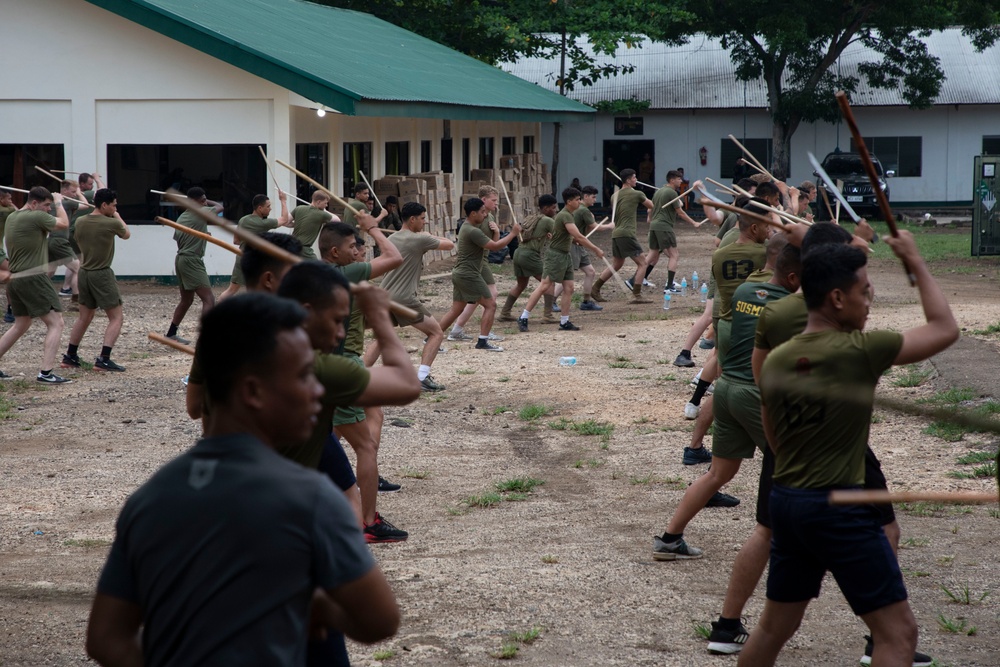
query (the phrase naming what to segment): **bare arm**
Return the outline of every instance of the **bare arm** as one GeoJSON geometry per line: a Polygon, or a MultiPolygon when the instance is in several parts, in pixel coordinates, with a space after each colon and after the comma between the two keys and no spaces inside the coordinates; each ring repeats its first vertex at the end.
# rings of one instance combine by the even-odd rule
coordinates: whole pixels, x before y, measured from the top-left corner
{"type": "Polygon", "coordinates": [[[62,205],[62,195],[58,193],[53,193],[54,205],[56,209],[55,214],[57,221],[55,228],[57,230],[65,230],[69,228],[69,219],[64,207],[62,205]]]}
{"type": "Polygon", "coordinates": [[[103,667],[143,667],[143,660],[139,630],[141,626],[141,609],[133,603],[106,595],[97,592],[91,611],[87,629],[86,646],[86,653],[103,667]]]}
{"type": "Polygon", "coordinates": [[[455,248],[455,243],[449,239],[442,237],[436,237],[439,243],[437,250],[449,251],[455,248]]]}
{"type": "Polygon", "coordinates": [[[580,231],[574,222],[569,222],[564,225],[567,231],[576,243],[588,249],[600,258],[604,256],[603,250],[587,239],[580,231]]]}
{"type": "Polygon", "coordinates": [[[337,629],[353,640],[366,643],[373,643],[395,635],[400,624],[400,612],[393,593],[381,570],[376,566],[360,578],[334,589],[326,590],[322,598],[315,595],[313,612],[327,626],[337,629]]]}
{"type": "Polygon", "coordinates": [[[903,332],[903,344],[893,363],[899,365],[914,363],[928,358],[944,350],[959,338],[959,329],[950,308],[940,287],[932,276],[918,250],[912,235],[908,230],[900,230],[898,237],[889,236],[885,241],[898,257],[903,260],[915,277],[926,321],[924,325],[903,332]]]}
{"type": "Polygon", "coordinates": [[[279,189],[278,192],[278,196],[280,204],[281,213],[278,220],[279,222],[279,226],[289,226],[291,219],[287,204],[287,197],[285,193],[279,189]]]}
{"type": "MultiPolygon", "coordinates": [[[[491,251],[498,250],[504,248],[512,242],[517,237],[521,229],[520,224],[515,222],[512,227],[509,234],[506,237],[492,240],[485,244],[484,248],[491,251]]],[[[498,230],[495,235],[499,234],[498,230]]]]}
{"type": "Polygon", "coordinates": [[[359,406],[406,405],[420,396],[421,386],[408,354],[396,333],[388,312],[389,297],[387,292],[366,282],[362,282],[355,286],[354,297],[358,302],[366,321],[371,328],[382,353],[382,366],[371,369],[371,375],[368,386],[355,403],[359,406]]]}
{"type": "Polygon", "coordinates": [[[647,208],[648,210],[652,210],[653,208],[653,204],[651,200],[647,198],[647,199],[643,201],[643,206],[647,208]]]}
{"type": "MultiPolygon", "coordinates": [[[[681,206],[678,205],[676,209],[678,216],[696,228],[701,227],[702,222],[697,222],[692,219],[681,206]]],[[[677,202],[678,204],[681,202],[677,202]]]]}

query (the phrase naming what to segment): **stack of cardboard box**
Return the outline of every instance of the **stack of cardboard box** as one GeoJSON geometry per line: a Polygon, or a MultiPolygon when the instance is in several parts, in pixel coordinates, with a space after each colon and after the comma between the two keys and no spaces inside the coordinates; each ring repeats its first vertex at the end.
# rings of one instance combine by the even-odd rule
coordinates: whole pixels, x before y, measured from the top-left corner
{"type": "MultiPolygon", "coordinates": [[[[457,213],[454,203],[454,180],[452,174],[439,171],[404,176],[388,175],[373,182],[372,186],[379,200],[384,203],[386,198],[391,195],[396,196],[399,202],[400,210],[407,202],[416,202],[421,204],[427,209],[425,230],[432,235],[454,239],[457,220],[457,213]]],[[[433,251],[423,255],[425,264],[456,254],[452,251],[433,251]]]]}
{"type": "Polygon", "coordinates": [[[470,180],[463,183],[463,191],[460,200],[460,211],[468,199],[478,196],[480,185],[492,185],[500,190],[500,202],[498,214],[498,221],[502,229],[508,228],[513,222],[514,215],[520,222],[528,215],[536,211],[538,197],[550,191],[548,181],[548,170],[546,165],[540,162],[537,152],[524,154],[503,156],[499,158],[499,169],[478,169],[470,171],[470,180]],[[501,182],[502,181],[510,200],[510,206],[504,197],[501,182]]]}

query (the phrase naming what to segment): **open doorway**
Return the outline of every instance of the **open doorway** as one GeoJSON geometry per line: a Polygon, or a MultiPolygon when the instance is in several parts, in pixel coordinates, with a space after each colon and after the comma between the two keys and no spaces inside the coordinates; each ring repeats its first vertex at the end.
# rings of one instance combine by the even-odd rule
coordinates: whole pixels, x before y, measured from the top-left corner
{"type": "MultiPolygon", "coordinates": [[[[653,157],[655,153],[655,140],[604,140],[603,145],[603,194],[605,207],[610,207],[611,203],[610,198],[614,190],[614,186],[619,183],[618,179],[611,175],[607,169],[611,169],[616,175],[622,170],[628,168],[634,169],[639,175],[639,179],[652,185],[656,185],[656,172],[653,157]]],[[[654,193],[645,190],[648,197],[654,193]]]]}

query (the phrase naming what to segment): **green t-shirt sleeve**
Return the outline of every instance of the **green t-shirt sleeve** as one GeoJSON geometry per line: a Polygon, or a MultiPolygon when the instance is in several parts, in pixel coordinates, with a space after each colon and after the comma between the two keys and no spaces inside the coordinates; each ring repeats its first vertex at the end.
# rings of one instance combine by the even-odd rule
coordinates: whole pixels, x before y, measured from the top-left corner
{"type": "Polygon", "coordinates": [[[468,240],[479,247],[485,247],[485,245],[492,241],[492,238],[487,236],[482,230],[472,225],[469,225],[470,229],[468,233],[468,240]]]}
{"type": "Polygon", "coordinates": [[[367,262],[356,262],[339,268],[350,283],[358,283],[362,281],[369,280],[371,276],[371,264],[367,262]]]}
{"type": "Polygon", "coordinates": [[[58,221],[55,217],[43,211],[35,211],[30,220],[39,228],[49,232],[54,230],[58,221]]]}
{"type": "Polygon", "coordinates": [[[858,332],[868,359],[869,368],[874,378],[878,378],[889,368],[893,365],[893,362],[898,355],[903,343],[903,334],[892,331],[878,330],[870,332],[858,332]]]}
{"type": "Polygon", "coordinates": [[[349,407],[355,405],[358,398],[362,395],[369,385],[371,374],[368,369],[346,357],[334,354],[318,355],[315,367],[315,371],[318,381],[323,385],[325,392],[323,402],[328,405],[333,405],[337,407],[349,407]]]}
{"type": "Polygon", "coordinates": [[[438,249],[442,242],[436,237],[430,235],[420,236],[420,248],[421,254],[425,252],[438,249]]]}

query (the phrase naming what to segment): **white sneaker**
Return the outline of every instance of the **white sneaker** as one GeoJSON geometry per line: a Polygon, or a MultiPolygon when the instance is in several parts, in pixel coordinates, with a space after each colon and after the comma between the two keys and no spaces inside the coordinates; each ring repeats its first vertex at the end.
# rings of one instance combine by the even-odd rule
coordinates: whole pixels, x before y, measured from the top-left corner
{"type": "Polygon", "coordinates": [[[645,287],[654,288],[656,287],[655,283],[653,283],[649,281],[644,279],[642,285],[645,287]]]}
{"type": "Polygon", "coordinates": [[[694,420],[698,417],[700,410],[700,406],[697,406],[690,402],[685,405],[684,412],[685,419],[690,420],[694,420]]]}
{"type": "Polygon", "coordinates": [[[488,335],[488,340],[491,341],[503,341],[505,340],[504,336],[496,334],[495,333],[491,331],[488,335]]]}
{"type": "Polygon", "coordinates": [[[448,335],[446,340],[451,342],[464,341],[469,341],[476,340],[476,337],[468,334],[463,331],[459,332],[452,332],[448,335]]]}

